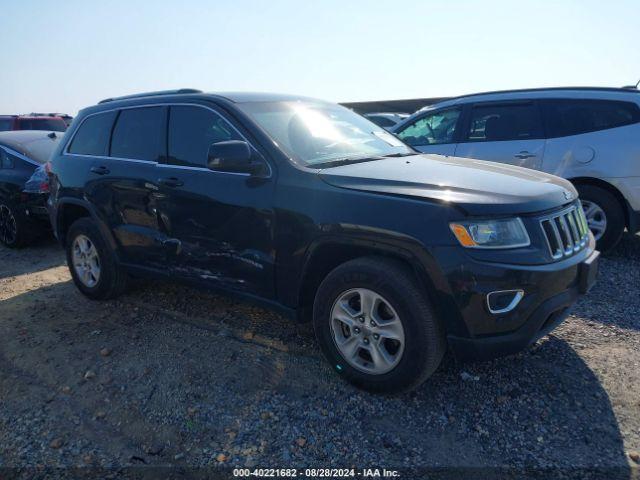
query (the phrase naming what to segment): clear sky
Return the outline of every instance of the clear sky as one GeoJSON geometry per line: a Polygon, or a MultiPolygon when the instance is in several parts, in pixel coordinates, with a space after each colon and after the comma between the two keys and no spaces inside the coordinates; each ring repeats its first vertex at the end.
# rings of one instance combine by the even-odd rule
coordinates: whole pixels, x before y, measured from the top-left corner
{"type": "Polygon", "coordinates": [[[573,85],[623,86],[640,80],[640,1],[532,1],[516,0],[450,1],[404,0],[400,1],[210,0],[99,1],[77,0],[0,0],[0,113],[25,113],[33,111],[59,111],[75,114],[77,110],[106,97],[153,90],[188,87],[211,91],[249,90],[303,94],[335,101],[375,100],[455,95],[487,90],[529,87],[573,85]]]}

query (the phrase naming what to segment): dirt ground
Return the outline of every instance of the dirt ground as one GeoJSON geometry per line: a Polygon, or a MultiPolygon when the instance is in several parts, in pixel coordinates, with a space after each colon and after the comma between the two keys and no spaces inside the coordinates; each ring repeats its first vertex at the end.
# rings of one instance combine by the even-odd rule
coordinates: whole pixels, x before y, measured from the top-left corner
{"type": "Polygon", "coordinates": [[[73,286],[60,248],[51,240],[17,251],[0,248],[0,478],[42,476],[49,468],[94,467],[119,475],[128,466],[202,468],[210,472],[227,471],[230,466],[273,468],[298,467],[458,468],[468,473],[492,467],[531,471],[575,473],[583,469],[605,478],[638,476],[640,441],[640,236],[627,235],[616,251],[602,260],[599,284],[577,304],[571,317],[557,330],[524,353],[486,363],[460,365],[448,356],[434,377],[415,392],[398,396],[373,395],[358,390],[338,379],[320,355],[308,325],[298,325],[271,312],[183,286],[144,282],[116,301],[96,302],[84,298],[73,286]]]}

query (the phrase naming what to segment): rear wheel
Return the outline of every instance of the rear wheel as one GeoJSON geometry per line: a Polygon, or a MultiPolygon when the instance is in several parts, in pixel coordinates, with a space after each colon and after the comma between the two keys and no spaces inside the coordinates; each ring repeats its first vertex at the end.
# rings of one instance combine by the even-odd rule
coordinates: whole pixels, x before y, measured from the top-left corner
{"type": "Polygon", "coordinates": [[[327,276],[318,289],[314,305],[314,331],[324,354],[338,373],[357,386],[374,391],[400,391],[417,387],[437,369],[445,350],[444,336],[425,294],[419,287],[411,272],[400,263],[389,259],[374,257],[367,257],[350,261],[338,267],[327,276]]]}
{"type": "Polygon", "coordinates": [[[615,196],[611,193],[603,188],[592,185],[576,185],[589,227],[596,241],[596,248],[601,251],[606,252],[612,249],[619,241],[622,236],[625,226],[625,217],[623,207],[615,196]]]}
{"type": "Polygon", "coordinates": [[[34,236],[34,227],[31,221],[23,210],[17,207],[11,202],[0,199],[0,243],[11,248],[20,248],[30,243],[34,236]]]}
{"type": "Polygon", "coordinates": [[[83,294],[92,299],[107,299],[116,297],[126,289],[128,280],[126,272],[119,264],[113,250],[109,248],[96,224],[89,218],[80,218],[73,223],[66,236],[67,240],[66,252],[69,269],[75,284],[83,294]]]}

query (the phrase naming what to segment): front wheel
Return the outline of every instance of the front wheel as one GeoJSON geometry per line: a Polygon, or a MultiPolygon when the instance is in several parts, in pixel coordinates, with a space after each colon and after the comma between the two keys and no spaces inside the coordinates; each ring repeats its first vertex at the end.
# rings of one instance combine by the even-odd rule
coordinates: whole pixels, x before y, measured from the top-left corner
{"type": "Polygon", "coordinates": [[[443,333],[425,294],[419,287],[410,270],[400,263],[393,260],[377,257],[366,257],[347,262],[329,273],[318,289],[314,305],[314,329],[322,351],[338,373],[357,386],[373,391],[401,391],[416,387],[429,377],[437,368],[445,351],[445,342],[443,333]]]}

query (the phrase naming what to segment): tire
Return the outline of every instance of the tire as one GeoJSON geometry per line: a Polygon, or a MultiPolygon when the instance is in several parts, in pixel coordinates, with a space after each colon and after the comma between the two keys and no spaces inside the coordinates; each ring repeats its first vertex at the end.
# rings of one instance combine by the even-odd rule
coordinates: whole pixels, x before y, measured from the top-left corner
{"type": "MultiPolygon", "coordinates": [[[[342,264],[329,273],[316,292],[313,311],[313,322],[316,337],[325,356],[336,371],[348,381],[366,390],[377,392],[398,392],[413,389],[425,381],[437,369],[446,350],[446,344],[443,331],[433,312],[429,301],[410,271],[399,262],[379,257],[363,257],[342,264]],[[363,321],[359,318],[355,320],[352,329],[335,319],[334,311],[342,312],[338,306],[347,304],[350,312],[362,311],[362,298],[370,296],[370,292],[382,298],[377,305],[388,303],[383,309],[375,314],[381,325],[370,327],[371,316],[363,321]],[[372,372],[366,370],[377,368],[374,358],[368,352],[381,349],[374,346],[375,328],[383,327],[388,322],[401,323],[403,332],[403,342],[385,339],[379,334],[377,345],[382,345],[386,358],[393,358],[396,363],[389,371],[372,372]],[[361,346],[351,361],[346,359],[337,344],[346,338],[361,345],[367,338],[368,344],[361,346]]],[[[377,362],[389,369],[390,363],[377,362]]],[[[353,321],[353,317],[348,317],[348,321],[353,321]]],[[[378,352],[375,357],[381,358],[378,352]]]]}
{"type": "Polygon", "coordinates": [[[31,219],[27,216],[25,211],[8,200],[0,199],[0,243],[10,248],[21,248],[31,243],[36,236],[36,228],[31,219]]]}
{"type": "Polygon", "coordinates": [[[77,220],[72,224],[66,236],[67,240],[66,249],[67,263],[75,285],[84,295],[91,299],[100,300],[115,298],[126,290],[128,279],[126,272],[119,264],[114,252],[108,245],[95,222],[89,218],[84,217],[77,220]],[[91,245],[95,250],[98,262],[92,262],[87,254],[87,263],[98,266],[96,273],[91,275],[89,280],[81,278],[80,271],[86,270],[75,266],[74,261],[79,258],[74,256],[74,250],[85,239],[89,240],[88,251],[91,251],[91,245]]]}
{"type": "MultiPolygon", "coordinates": [[[[588,207],[594,206],[602,211],[605,217],[606,226],[600,238],[596,238],[596,248],[605,253],[614,248],[621,238],[626,224],[624,208],[612,193],[600,187],[592,185],[577,185],[576,188],[579,194],[579,198],[584,202],[583,206],[588,207]]],[[[592,219],[597,220],[602,218],[602,214],[598,215],[592,219]]],[[[589,213],[585,207],[585,212],[589,220],[589,213]]]]}

